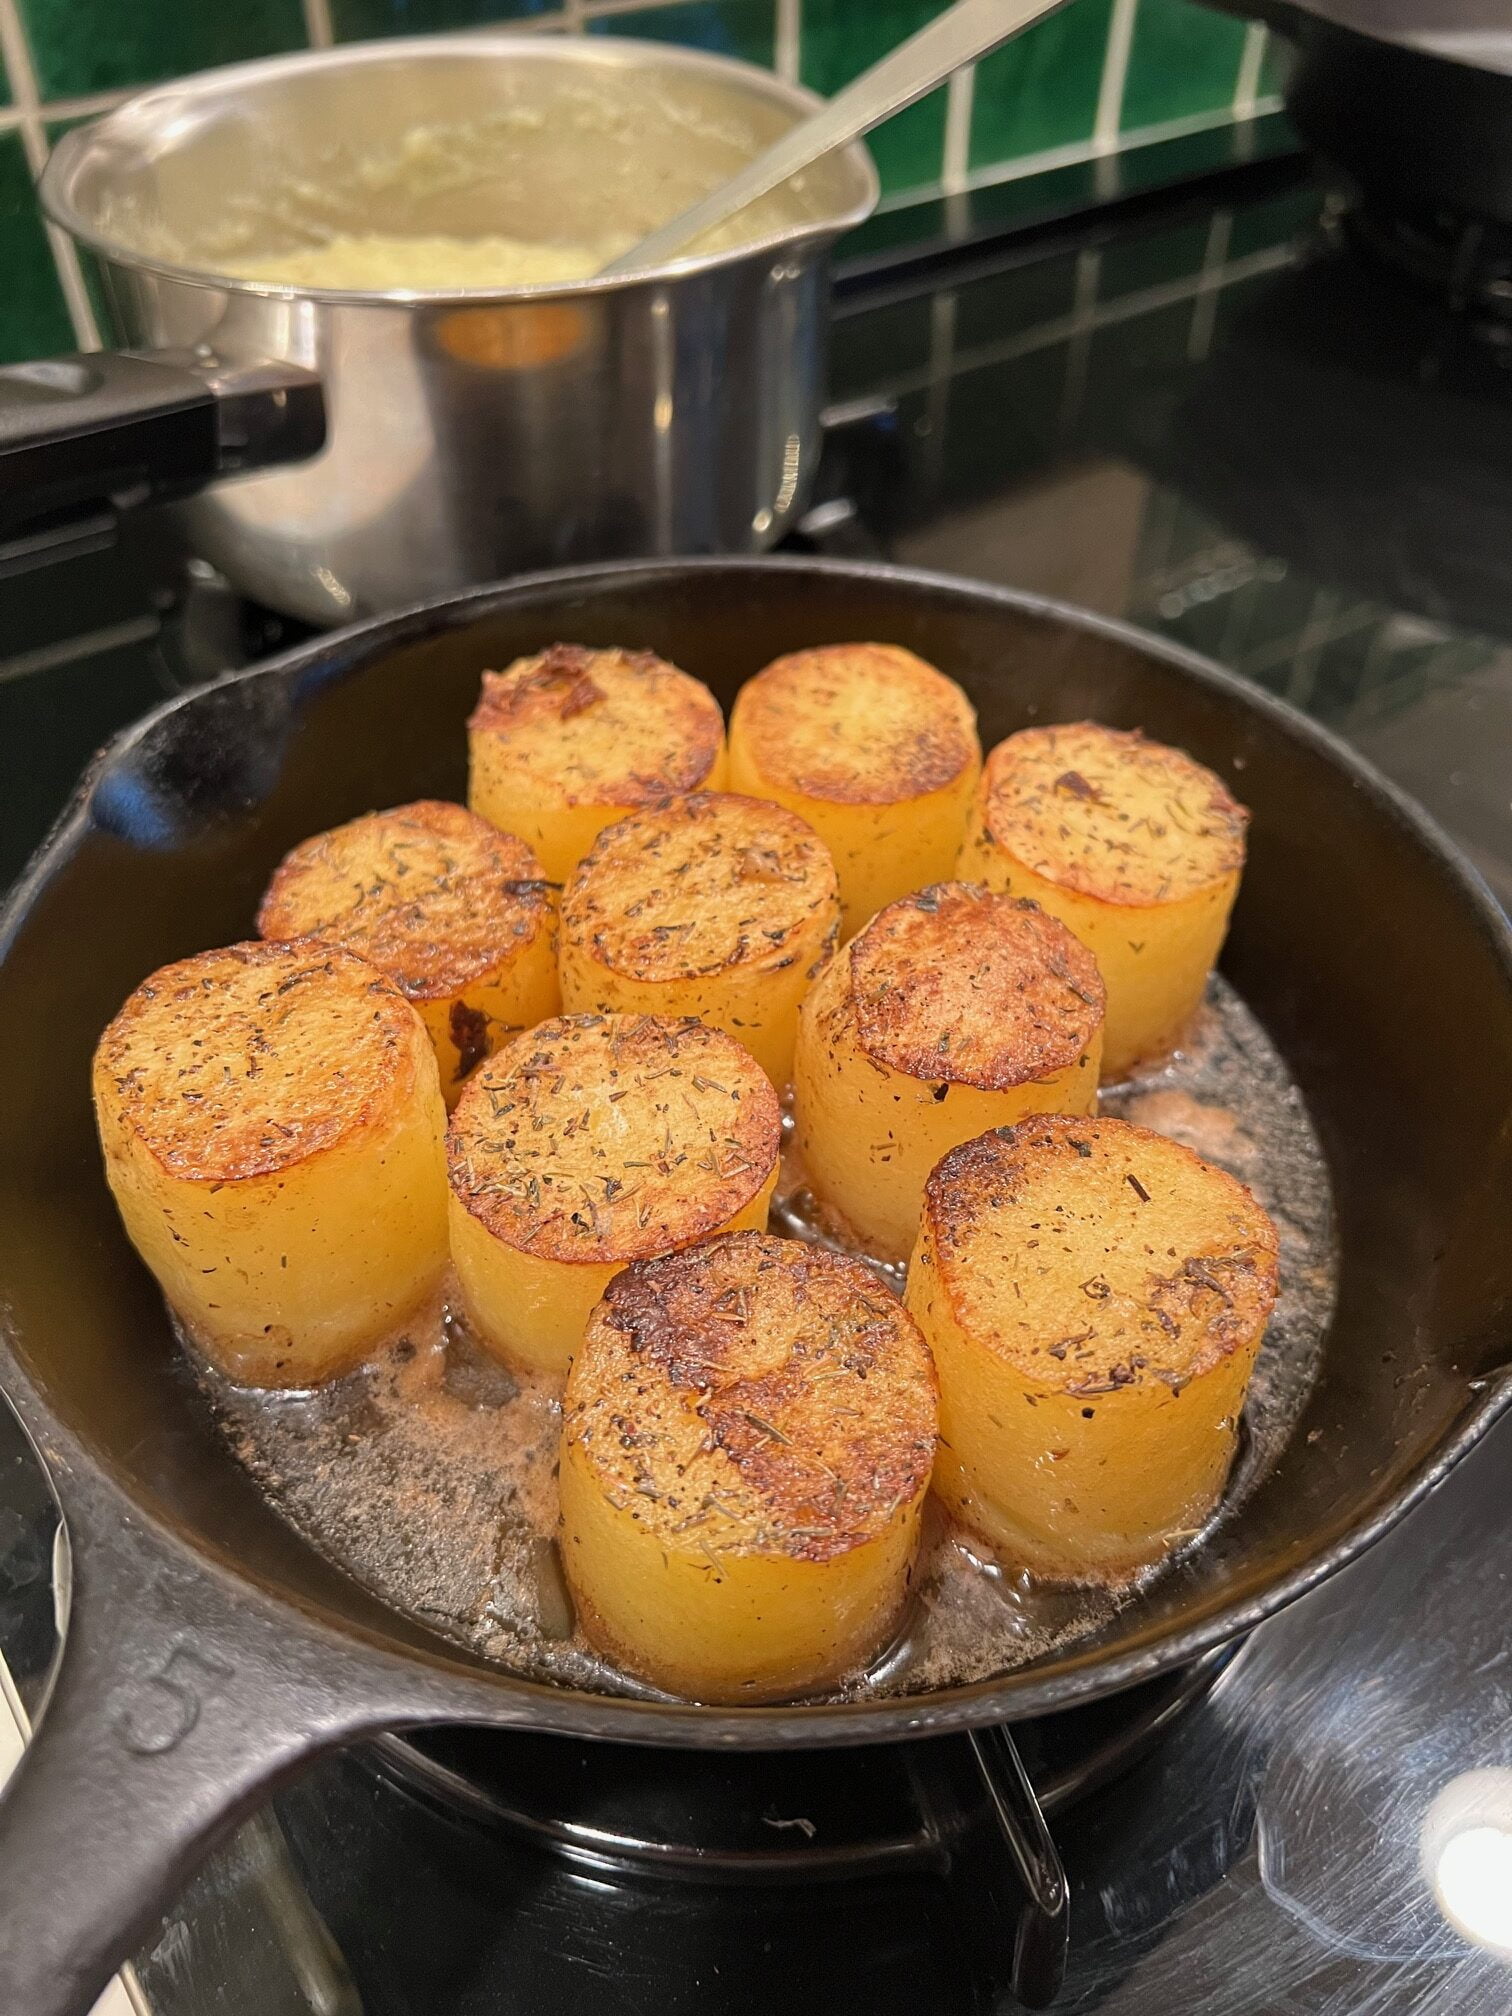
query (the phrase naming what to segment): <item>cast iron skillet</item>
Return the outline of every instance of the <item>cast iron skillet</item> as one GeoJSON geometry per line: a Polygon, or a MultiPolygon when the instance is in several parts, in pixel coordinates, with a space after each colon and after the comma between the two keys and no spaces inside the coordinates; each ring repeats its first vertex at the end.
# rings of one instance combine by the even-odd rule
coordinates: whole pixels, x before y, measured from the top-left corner
{"type": "Polygon", "coordinates": [[[1439,1479],[1512,1399],[1508,1338],[1512,1255],[1512,931],[1489,895],[1422,815],[1318,727],[1203,661],[1125,627],[1019,594],[874,566],[774,561],[631,564],[534,577],[364,625],[169,703],[107,750],[0,921],[0,1375],[51,1469],[72,1538],[73,1598],[66,1647],[41,1730],[0,1810],[0,2011],[6,2016],[76,2016],[182,1883],[214,1833],[320,1749],[382,1727],[456,1720],[661,1744],[763,1746],[872,1742],[1031,1716],[1140,1681],[1248,1627],[1361,1551],[1439,1479]],[[372,807],[464,790],[464,723],[482,668],[559,639],[650,647],[698,673],[728,702],[742,680],[782,650],[860,637],[906,644],[963,681],[990,743],[1027,722],[1093,716],[1183,745],[1221,773],[1254,810],[1251,856],[1224,963],[1302,1084],[1331,1165],[1342,1247],[1340,1295],[1317,1386],[1281,1464],[1207,1547],[1159,1581],[1103,1634],[992,1682],[911,1698],[830,1706],[719,1709],[587,1696],[494,1671],[362,1593],[278,1520],[206,1427],[154,1288],[122,1236],[101,1173],[89,1106],[88,1063],[98,1032],[128,991],[159,962],[247,935],[264,879],[293,840],[372,807]]]}

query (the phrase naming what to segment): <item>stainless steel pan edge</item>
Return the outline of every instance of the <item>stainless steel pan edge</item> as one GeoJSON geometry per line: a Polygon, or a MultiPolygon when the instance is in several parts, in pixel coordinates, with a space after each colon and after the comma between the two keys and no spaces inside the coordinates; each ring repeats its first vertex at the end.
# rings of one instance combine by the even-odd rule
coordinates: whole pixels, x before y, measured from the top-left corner
{"type": "MultiPolygon", "coordinates": [[[[891,1702],[724,1710],[581,1695],[534,1684],[481,1666],[441,1640],[401,1651],[351,1621],[291,1600],[138,1491],[53,1409],[15,1347],[0,1283],[0,1380],[50,1470],[70,1536],[74,1588],[65,1648],[35,1742],[0,1806],[0,2016],[68,2016],[86,2009],[114,1966],[138,1943],[217,1834],[316,1753],[378,1728],[456,1721],[649,1743],[755,1747],[881,1742],[1029,1717],[1127,1687],[1247,1630],[1364,1550],[1423,1498],[1512,1402],[1512,1365],[1469,1381],[1454,1428],[1370,1518],[1317,1533],[1315,1546],[1263,1586],[1242,1590],[1182,1631],[1133,1633],[1114,1657],[1090,1649],[1061,1660],[1052,1676],[1026,1671],[990,1683],[891,1702]]],[[[788,581],[825,577],[1056,622],[1154,658],[1309,747],[1429,854],[1497,960],[1512,1004],[1512,929],[1489,891],[1422,811],[1326,731],[1193,654],[1112,621],[1027,595],[882,566],[774,561],[626,564],[531,577],[359,626],[164,704],[105,750],[0,915],[0,974],[35,900],[87,833],[101,782],[160,723],[212,693],[261,681],[294,683],[335,664],[350,673],[392,649],[552,591],[566,598],[620,581],[671,591],[696,574],[759,582],[769,594],[788,581]]]]}

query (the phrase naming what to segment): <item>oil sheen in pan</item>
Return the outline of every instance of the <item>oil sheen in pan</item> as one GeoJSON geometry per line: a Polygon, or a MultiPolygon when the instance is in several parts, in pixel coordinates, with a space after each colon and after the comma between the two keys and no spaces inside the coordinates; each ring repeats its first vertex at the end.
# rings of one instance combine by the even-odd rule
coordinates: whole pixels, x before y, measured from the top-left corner
{"type": "MultiPolygon", "coordinates": [[[[191,1358],[221,1433],[272,1503],[308,1541],[381,1599],[500,1664],[528,1676],[614,1693],[649,1693],[601,1662],[578,1636],[555,1542],[558,1408],[548,1393],[512,1377],[438,1304],[366,1368],[312,1395],[265,1394],[234,1387],[191,1358]]],[[[1281,1290],[1247,1400],[1241,1451],[1218,1521],[1268,1472],[1295,1427],[1316,1371],[1333,1303],[1336,1272],[1331,1200],[1323,1157],[1301,1097],[1260,1026],[1227,984],[1216,979],[1188,1045],[1161,1070],[1103,1095],[1101,1108],[1179,1139],[1248,1183],[1276,1220],[1281,1240],[1281,1290]]],[[[984,1564],[944,1518],[932,1514],[908,1616],[889,1651],[840,1690],[842,1695],[914,1692],[989,1677],[1100,1630],[1121,1607],[1138,1602],[1141,1584],[1117,1590],[1052,1586],[984,1564]]],[[[774,1210],[773,1229],[831,1244],[793,1179],[774,1210]]],[[[898,1287],[902,1270],[880,1270],[898,1287]]]]}

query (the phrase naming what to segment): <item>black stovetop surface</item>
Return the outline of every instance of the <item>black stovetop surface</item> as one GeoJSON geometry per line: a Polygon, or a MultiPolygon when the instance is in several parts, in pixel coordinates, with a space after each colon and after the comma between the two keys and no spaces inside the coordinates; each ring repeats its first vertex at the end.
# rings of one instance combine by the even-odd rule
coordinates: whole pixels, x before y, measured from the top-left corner
{"type": "MultiPolygon", "coordinates": [[[[1329,200],[1299,166],[1270,163],[1174,195],[856,277],[838,298],[830,442],[806,540],[1027,587],[1129,618],[1208,653],[1324,720],[1425,803],[1512,907],[1512,376],[1505,342],[1373,267],[1328,218],[1329,200]]],[[[1435,1829],[1447,1786],[1478,1801],[1482,1830],[1438,1882],[1512,1952],[1512,1640],[1502,1539],[1512,1507],[1512,1422],[1366,1559],[1258,1631],[1130,1774],[1053,1817],[1075,1897],[1065,2010],[1136,2016],[1503,2016],[1512,2005],[1512,1964],[1466,1942],[1434,1900],[1435,1829]]],[[[141,1965],[157,2015],[328,2016],[651,2016],[970,2014],[1004,2008],[1013,1887],[1000,1862],[959,1840],[847,1877],[833,1869],[760,1882],[710,1882],[563,1859],[533,1832],[445,1814],[392,1762],[365,1751],[319,1766],[216,1856],[141,1965]]],[[[167,527],[139,524],[111,548],[0,585],[0,886],[16,872],[97,743],[156,699],[298,633],[187,569],[167,527]]],[[[49,1648],[36,1608],[45,1520],[17,1454],[0,1446],[0,1646],[36,1691],[49,1648]]],[[[739,1788],[760,1825],[821,1826],[846,1803],[832,1760],[785,1761],[739,1788]]],[[[601,1798],[602,1764],[563,1743],[551,1749],[580,1809],[601,1798]]],[[[859,1811],[899,1763],[860,1753],[846,1760],[859,1811]]],[[[697,1793],[669,1775],[663,1803],[696,1805],[697,1793]]],[[[1048,1737],[1030,1767],[1054,1768],[1048,1737]]]]}

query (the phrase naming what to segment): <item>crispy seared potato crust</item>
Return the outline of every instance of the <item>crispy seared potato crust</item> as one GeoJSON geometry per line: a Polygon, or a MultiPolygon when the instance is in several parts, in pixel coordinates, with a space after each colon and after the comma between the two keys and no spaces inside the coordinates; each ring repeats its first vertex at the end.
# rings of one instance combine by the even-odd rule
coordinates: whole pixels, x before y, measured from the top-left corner
{"type": "Polygon", "coordinates": [[[530,848],[459,805],[429,799],[360,818],[304,841],[287,855],[271,879],[258,913],[258,930],[266,940],[312,938],[350,950],[387,974],[416,1006],[433,1040],[449,1105],[454,1102],[465,1076],[507,1037],[557,1012],[555,896],[530,848]]]}
{"type": "Polygon", "coordinates": [[[560,643],[497,672],[485,672],[479,701],[469,721],[469,804],[475,812],[532,846],[552,880],[564,881],[603,827],[640,806],[725,782],[724,724],[718,704],[703,684],[647,651],[599,650],[560,643]]]}
{"type": "Polygon", "coordinates": [[[445,1265],[444,1115],[434,1055],[419,1017],[390,980],[346,951],[322,946],[251,943],[205,953],[163,968],[140,986],[104,1032],[94,1059],[94,1098],[108,1177],[130,1237],[202,1348],[232,1377],[250,1384],[302,1387],[349,1368],[432,1292],[445,1265]]]}
{"type": "Polygon", "coordinates": [[[1083,723],[1025,730],[996,745],[984,768],[958,872],[994,888],[1030,897],[1064,922],[1096,955],[1108,991],[1103,1073],[1113,1079],[1173,1046],[1198,1004],[1220,948],[1242,871],[1247,816],[1217,776],[1180,751],[1149,741],[1140,734],[1083,723]]]}
{"type": "Polygon", "coordinates": [[[697,1016],[741,1040],[777,1086],[790,1079],[799,1002],[836,936],[839,913],[835,869],[826,848],[806,822],[779,805],[733,794],[700,792],[627,817],[604,830],[569,881],[563,899],[561,974],[564,1005],[569,1012],[626,1010],[697,1016]]]}
{"type": "Polygon", "coordinates": [[[942,1448],[935,1483],[946,1503],[995,1547],[1005,1564],[1068,1580],[1117,1581],[1150,1564],[1202,1525],[1217,1501],[1232,1460],[1244,1395],[1276,1293],[1278,1240],[1272,1222],[1243,1185],[1167,1138],[1119,1120],[1030,1119],[953,1148],[929,1178],[921,1234],[911,1262],[907,1300],[935,1354],[942,1389],[942,1448]]]}
{"type": "Polygon", "coordinates": [[[742,1232],[629,1268],[614,1279],[593,1317],[567,1387],[561,1472],[564,1557],[586,1630],[612,1658],[671,1691],[711,1700],[758,1700],[826,1685],[883,1644],[903,1602],[934,1452],[936,1395],[933,1367],[915,1326],[887,1289],[860,1263],[794,1242],[742,1232]]]}
{"type": "Polygon", "coordinates": [[[1093,958],[1060,923],[1031,904],[954,882],[936,886],[886,907],[825,969],[800,1011],[794,1078],[797,1150],[813,1191],[870,1247],[887,1258],[904,1259],[914,1242],[927,1174],[949,1147],[986,1129],[1041,1111],[1088,1112],[1095,1104],[1104,994],[1093,958]]]}
{"type": "Polygon", "coordinates": [[[775,1091],[748,1053],[730,1037],[695,1022],[634,1015],[555,1018],[508,1045],[474,1075],[453,1115],[448,1137],[453,1255],[470,1319],[485,1344],[513,1362],[560,1375],[578,1347],[588,1314],[618,1268],[733,1226],[764,1226],[777,1168],[781,1122],[775,1091]]]}
{"type": "Polygon", "coordinates": [[[974,712],[960,687],[910,652],[890,644],[848,644],[819,647],[779,658],[741,688],[732,711],[730,735],[731,788],[785,805],[808,821],[830,848],[839,876],[844,935],[849,936],[885,903],[952,872],[981,761],[974,712]]]}

